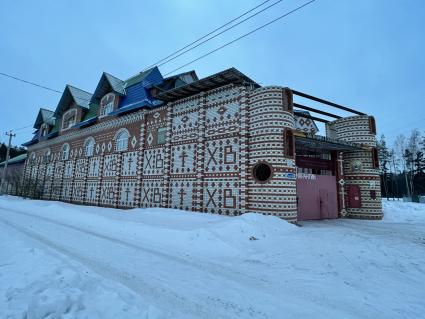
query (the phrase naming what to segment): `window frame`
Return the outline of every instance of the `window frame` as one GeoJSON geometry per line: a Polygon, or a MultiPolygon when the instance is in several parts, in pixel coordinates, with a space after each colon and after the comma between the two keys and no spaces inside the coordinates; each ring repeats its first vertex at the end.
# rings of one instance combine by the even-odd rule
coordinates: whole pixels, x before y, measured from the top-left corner
{"type": "Polygon", "coordinates": [[[109,92],[102,97],[99,104],[100,105],[99,116],[100,117],[108,116],[110,113],[114,111],[115,105],[116,96],[113,92],[109,92]],[[110,96],[114,97],[113,98],[110,102],[104,105],[103,106],[103,101],[109,97],[110,96]],[[108,112],[105,111],[108,110],[108,112]]]}
{"type": "Polygon", "coordinates": [[[295,158],[295,139],[294,134],[292,129],[286,128],[285,127],[284,134],[284,156],[287,158],[295,158]]]}
{"type": "Polygon", "coordinates": [[[94,156],[94,151],[95,139],[93,137],[89,137],[85,140],[84,145],[84,154],[86,157],[90,157],[94,156]],[[90,150],[90,152],[87,151],[90,150]]]}
{"type": "Polygon", "coordinates": [[[69,158],[70,149],[70,145],[67,143],[63,144],[63,145],[61,149],[61,160],[68,160],[69,158]],[[65,153],[66,151],[66,156],[64,155],[65,153]]]}
{"type": "Polygon", "coordinates": [[[128,130],[124,128],[123,128],[119,130],[118,130],[114,138],[115,142],[115,150],[118,152],[123,152],[128,150],[128,143],[130,136],[130,134],[128,130]],[[125,137],[119,137],[123,135],[124,135],[125,133],[125,137]]]}
{"type": "Polygon", "coordinates": [[[375,147],[374,146],[371,150],[372,166],[373,169],[379,169],[379,160],[378,149],[375,147]]]}
{"type": "Polygon", "coordinates": [[[74,107],[63,114],[62,118],[61,129],[63,130],[67,130],[74,126],[76,124],[77,120],[77,111],[74,107]],[[72,123],[67,126],[68,127],[64,127],[65,121],[65,120],[67,117],[70,118],[69,114],[70,114],[73,113],[73,123],[69,122],[67,123],[72,123]]]}
{"type": "Polygon", "coordinates": [[[369,116],[369,133],[372,134],[376,135],[377,131],[376,130],[376,122],[373,116],[369,116]]]}

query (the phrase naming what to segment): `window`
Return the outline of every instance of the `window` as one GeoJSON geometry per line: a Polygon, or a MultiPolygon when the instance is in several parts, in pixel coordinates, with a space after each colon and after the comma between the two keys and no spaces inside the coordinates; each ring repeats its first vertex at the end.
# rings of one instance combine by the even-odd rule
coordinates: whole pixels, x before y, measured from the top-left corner
{"type": "Polygon", "coordinates": [[[160,127],[162,128],[158,128],[157,137],[157,144],[165,144],[166,140],[166,136],[167,128],[165,127],[160,127]]]}
{"type": "Polygon", "coordinates": [[[88,137],[90,138],[86,139],[84,146],[85,148],[85,155],[88,157],[93,156],[94,151],[94,147],[95,141],[93,137],[88,137]]]}
{"type": "Polygon", "coordinates": [[[51,157],[51,152],[49,148],[48,150],[46,150],[43,157],[43,161],[46,163],[48,163],[50,161],[51,157]]]}
{"type": "Polygon", "coordinates": [[[128,145],[129,133],[126,129],[120,129],[117,133],[115,138],[116,142],[116,151],[125,151],[128,149],[128,145]]]}
{"type": "Polygon", "coordinates": [[[295,151],[294,142],[294,138],[293,133],[291,129],[285,129],[284,134],[285,152],[285,156],[291,158],[295,157],[294,156],[295,151]]]}
{"type": "Polygon", "coordinates": [[[253,175],[254,179],[258,182],[266,182],[271,178],[272,174],[272,168],[269,164],[264,162],[259,162],[261,163],[256,164],[253,169],[253,175]]]}
{"type": "Polygon", "coordinates": [[[40,136],[43,137],[47,135],[48,133],[48,125],[44,123],[43,123],[40,128],[40,136]]]}
{"type": "Polygon", "coordinates": [[[369,119],[369,129],[371,134],[376,134],[376,125],[374,117],[370,116],[369,119]]]}
{"type": "Polygon", "coordinates": [[[69,144],[64,144],[62,148],[62,160],[68,160],[69,158],[69,151],[70,147],[69,144]]]}
{"type": "Polygon", "coordinates": [[[379,163],[378,152],[376,147],[372,148],[372,167],[376,169],[379,168],[379,163]]]}
{"type": "Polygon", "coordinates": [[[76,121],[76,116],[77,114],[76,109],[71,109],[64,114],[62,120],[62,128],[63,130],[68,129],[74,125],[75,125],[76,121]]]}
{"type": "Polygon", "coordinates": [[[105,116],[110,113],[114,110],[115,94],[113,93],[108,93],[101,99],[100,106],[100,116],[105,116]]]}

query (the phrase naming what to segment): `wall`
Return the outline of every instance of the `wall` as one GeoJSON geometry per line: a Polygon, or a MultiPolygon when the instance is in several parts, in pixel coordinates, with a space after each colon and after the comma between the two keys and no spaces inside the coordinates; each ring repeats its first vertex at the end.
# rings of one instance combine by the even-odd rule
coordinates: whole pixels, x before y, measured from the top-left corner
{"type": "Polygon", "coordinates": [[[383,217],[382,210],[380,186],[379,169],[373,165],[372,149],[376,147],[376,134],[373,130],[370,124],[370,117],[366,115],[361,116],[355,116],[339,119],[327,124],[327,132],[328,136],[345,141],[359,143],[363,145],[365,149],[361,151],[347,152],[343,152],[343,167],[345,187],[345,199],[347,214],[348,217],[357,218],[380,219],[383,217]],[[356,185],[360,187],[361,197],[361,208],[356,208],[350,207],[348,192],[350,185],[356,185]]]}
{"type": "Polygon", "coordinates": [[[29,146],[29,160],[33,151],[37,156],[35,163],[28,161],[25,172],[26,176],[37,180],[44,190],[43,198],[73,202],[83,204],[116,207],[168,207],[203,212],[233,215],[249,212],[257,212],[276,215],[291,221],[296,221],[295,163],[293,159],[284,157],[284,130],[294,128],[294,117],[292,111],[292,95],[289,90],[278,87],[266,87],[251,91],[243,86],[229,85],[183,99],[149,111],[139,111],[118,117],[105,117],[99,123],[89,127],[65,132],[58,137],[29,146]],[[272,178],[264,184],[253,179],[252,170],[258,162],[267,162],[272,170],[272,178]],[[130,134],[128,150],[120,153],[115,150],[115,134],[124,127],[130,134]],[[88,159],[84,153],[84,141],[91,136],[96,141],[94,155],[88,159]],[[69,160],[61,160],[61,147],[67,142],[71,148],[69,160]],[[54,156],[50,162],[44,163],[41,157],[48,147],[54,156]],[[165,141],[158,137],[158,130],[165,130],[165,141]]]}

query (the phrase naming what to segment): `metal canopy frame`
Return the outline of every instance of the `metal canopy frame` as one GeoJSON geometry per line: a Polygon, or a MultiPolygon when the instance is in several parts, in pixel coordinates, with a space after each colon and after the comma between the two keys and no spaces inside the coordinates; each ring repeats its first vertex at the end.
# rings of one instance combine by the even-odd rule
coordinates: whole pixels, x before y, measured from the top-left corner
{"type": "MultiPolygon", "coordinates": [[[[365,113],[358,111],[354,109],[343,106],[311,95],[295,90],[291,90],[293,94],[307,99],[327,105],[357,115],[366,115],[365,113]]],[[[293,103],[294,107],[312,112],[330,117],[336,119],[342,118],[341,116],[325,111],[320,110],[312,107],[307,106],[297,103],[293,103]]],[[[329,123],[329,120],[323,118],[310,115],[303,115],[301,116],[307,118],[324,123],[329,123]]]]}
{"type": "Polygon", "coordinates": [[[236,69],[235,68],[231,68],[226,70],[191,83],[181,86],[177,88],[158,93],[156,96],[157,99],[168,102],[183,98],[199,93],[203,91],[207,91],[231,83],[242,84],[249,84],[255,87],[260,87],[260,85],[236,69]]]}
{"type": "Polygon", "coordinates": [[[296,146],[311,150],[315,150],[322,149],[320,150],[341,151],[350,151],[363,150],[362,146],[348,142],[337,140],[322,136],[297,136],[296,134],[295,138],[296,146]]]}

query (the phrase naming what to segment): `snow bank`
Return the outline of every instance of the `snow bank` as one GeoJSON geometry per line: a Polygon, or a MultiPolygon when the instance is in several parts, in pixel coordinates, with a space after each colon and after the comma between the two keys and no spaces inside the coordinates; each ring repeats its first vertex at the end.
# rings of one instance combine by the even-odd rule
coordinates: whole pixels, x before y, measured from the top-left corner
{"type": "Polygon", "coordinates": [[[425,205],[390,201],[383,203],[385,216],[383,221],[341,219],[303,222],[300,228],[275,217],[252,214],[232,217],[167,209],[143,209],[121,210],[77,205],[48,201],[34,201],[11,197],[0,197],[0,318],[171,318],[175,319],[212,318],[420,318],[425,312],[424,296],[425,268],[425,205]]]}
{"type": "Polygon", "coordinates": [[[425,223],[425,204],[423,203],[404,202],[400,201],[383,200],[384,220],[386,222],[394,222],[417,223],[425,223]]]}

